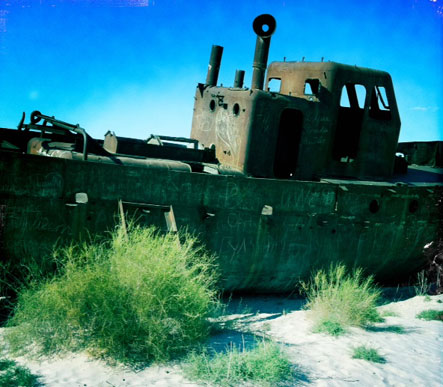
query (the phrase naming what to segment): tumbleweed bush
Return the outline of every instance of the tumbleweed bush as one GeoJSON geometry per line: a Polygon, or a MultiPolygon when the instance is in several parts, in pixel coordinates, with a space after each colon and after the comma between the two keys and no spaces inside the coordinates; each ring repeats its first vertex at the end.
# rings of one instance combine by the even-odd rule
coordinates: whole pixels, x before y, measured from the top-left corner
{"type": "Polygon", "coordinates": [[[7,337],[12,349],[18,352],[32,343],[39,349],[39,353],[50,354],[59,351],[73,351],[85,349],[94,355],[131,363],[165,361],[183,352],[186,348],[204,340],[209,332],[208,318],[217,306],[216,269],[212,259],[192,237],[173,234],[160,235],[154,228],[132,227],[129,233],[117,228],[109,242],[85,244],[64,249],[59,256],[63,263],[59,274],[20,293],[15,313],[8,323],[11,328],[7,337]]]}
{"type": "Polygon", "coordinates": [[[376,305],[381,293],[374,284],[373,277],[371,276],[365,278],[361,269],[356,269],[349,273],[343,264],[330,265],[329,270],[320,270],[313,274],[309,282],[301,282],[302,289],[306,295],[308,301],[305,308],[309,310],[309,315],[314,322],[314,331],[325,332],[336,336],[344,333],[346,327],[351,326],[361,327],[380,320],[381,318],[376,309],[376,305]]]}

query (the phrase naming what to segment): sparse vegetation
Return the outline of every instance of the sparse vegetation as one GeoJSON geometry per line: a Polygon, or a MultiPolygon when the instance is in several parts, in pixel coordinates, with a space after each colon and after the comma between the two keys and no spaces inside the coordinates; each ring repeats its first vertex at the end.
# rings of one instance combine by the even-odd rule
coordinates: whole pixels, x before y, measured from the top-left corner
{"type": "Polygon", "coordinates": [[[371,323],[383,321],[377,311],[376,306],[378,300],[380,296],[380,291],[375,287],[372,276],[364,278],[361,269],[357,269],[351,273],[348,273],[344,265],[340,264],[331,266],[328,271],[320,270],[312,276],[310,282],[300,284],[308,299],[308,301],[305,307],[310,311],[310,315],[314,322],[314,331],[319,332],[325,332],[337,336],[345,332],[346,327],[351,326],[361,327],[371,323]]]}
{"type": "Polygon", "coordinates": [[[422,319],[429,321],[433,320],[442,321],[443,323],[443,310],[427,310],[423,311],[416,316],[417,318],[422,319]]]}
{"type": "Polygon", "coordinates": [[[414,285],[415,294],[418,296],[427,296],[431,286],[428,282],[427,277],[426,279],[425,271],[423,270],[417,274],[417,281],[416,285],[414,285]]]}
{"type": "Polygon", "coordinates": [[[384,310],[381,314],[382,317],[397,317],[399,316],[398,313],[395,312],[390,310],[384,310]]]}
{"type": "Polygon", "coordinates": [[[43,385],[38,381],[39,377],[33,374],[26,368],[17,364],[16,362],[8,359],[0,359],[0,386],[9,387],[35,387],[43,385]]]}
{"type": "Polygon", "coordinates": [[[336,321],[324,320],[315,325],[314,330],[315,333],[326,333],[332,336],[339,336],[345,333],[345,330],[342,324],[336,321]]]}
{"type": "Polygon", "coordinates": [[[240,350],[231,345],[226,353],[218,353],[210,354],[207,352],[197,353],[195,352],[191,353],[183,367],[185,374],[189,379],[202,382],[210,383],[221,386],[236,386],[240,383],[245,382],[252,382],[256,385],[265,385],[274,386],[281,382],[287,381],[291,380],[294,376],[290,361],[276,343],[263,340],[258,343],[256,347],[248,351],[244,349],[240,350]]]}
{"type": "Polygon", "coordinates": [[[127,234],[120,229],[114,232],[110,241],[102,243],[94,243],[65,248],[60,255],[60,268],[58,276],[40,283],[20,293],[14,316],[7,322],[11,328],[6,336],[12,350],[19,353],[24,350],[28,344],[35,343],[43,355],[59,351],[87,349],[93,355],[135,364],[156,361],[165,361],[181,353],[190,346],[206,338],[209,332],[208,318],[217,305],[217,294],[215,288],[216,276],[212,260],[201,248],[197,248],[194,239],[188,236],[181,238],[174,234],[160,235],[153,229],[133,227],[127,234]]]}
{"type": "Polygon", "coordinates": [[[360,359],[376,363],[386,363],[386,362],[385,358],[380,355],[376,349],[371,348],[364,346],[360,346],[353,349],[353,353],[352,358],[356,359],[360,359]]]}

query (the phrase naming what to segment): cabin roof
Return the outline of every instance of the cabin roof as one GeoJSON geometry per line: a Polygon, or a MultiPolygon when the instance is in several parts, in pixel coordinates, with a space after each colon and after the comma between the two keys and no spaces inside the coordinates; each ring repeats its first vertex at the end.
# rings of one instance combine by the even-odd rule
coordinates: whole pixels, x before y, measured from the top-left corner
{"type": "Polygon", "coordinates": [[[272,73],[297,71],[320,72],[358,72],[367,76],[386,77],[390,78],[389,73],[379,70],[371,69],[354,65],[350,65],[334,62],[311,62],[289,61],[281,62],[273,61],[268,68],[268,78],[272,73]]]}

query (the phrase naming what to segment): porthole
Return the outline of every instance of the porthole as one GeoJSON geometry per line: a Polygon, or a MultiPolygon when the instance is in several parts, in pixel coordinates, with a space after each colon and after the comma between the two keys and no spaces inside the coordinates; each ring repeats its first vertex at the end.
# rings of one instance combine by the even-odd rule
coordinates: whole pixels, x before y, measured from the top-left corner
{"type": "Polygon", "coordinates": [[[380,206],[378,201],[374,199],[374,200],[371,201],[369,205],[369,211],[372,213],[377,213],[379,210],[380,206]]]}
{"type": "Polygon", "coordinates": [[[216,105],[215,100],[211,100],[209,106],[209,107],[211,111],[215,111],[216,105]]]}

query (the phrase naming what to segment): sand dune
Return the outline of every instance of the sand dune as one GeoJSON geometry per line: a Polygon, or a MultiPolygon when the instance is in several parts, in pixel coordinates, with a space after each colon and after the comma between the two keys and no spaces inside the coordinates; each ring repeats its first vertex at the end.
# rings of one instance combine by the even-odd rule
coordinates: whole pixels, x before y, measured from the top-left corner
{"type": "MultiPolygon", "coordinates": [[[[346,335],[336,338],[311,332],[311,323],[307,317],[307,312],[301,309],[302,301],[275,297],[250,297],[232,301],[228,309],[227,319],[232,321],[231,329],[212,337],[208,345],[218,350],[223,350],[231,342],[241,345],[252,345],[254,333],[270,337],[281,344],[294,364],[298,379],[294,384],[321,386],[443,386],[443,323],[439,321],[425,321],[416,318],[417,313],[427,309],[443,310],[443,295],[431,296],[431,301],[426,301],[424,297],[416,297],[382,306],[378,310],[394,312],[395,317],[386,317],[386,321],[368,329],[351,328],[346,335]],[[352,358],[352,348],[360,345],[365,345],[376,349],[386,360],[386,364],[378,364],[352,358]],[[395,325],[403,328],[404,333],[394,333],[395,325]]],[[[90,359],[86,354],[74,354],[54,359],[31,360],[24,357],[14,359],[29,368],[33,373],[41,376],[40,381],[47,386],[192,386],[197,384],[187,380],[182,373],[178,363],[164,366],[153,366],[138,372],[120,367],[111,367],[102,361],[90,359]]],[[[7,329],[2,328],[0,335],[7,329]]]]}

